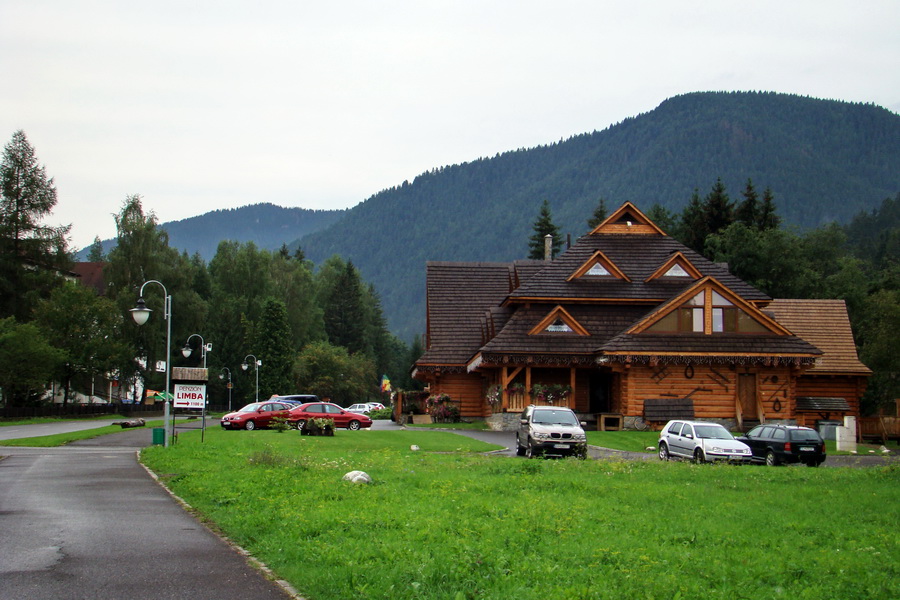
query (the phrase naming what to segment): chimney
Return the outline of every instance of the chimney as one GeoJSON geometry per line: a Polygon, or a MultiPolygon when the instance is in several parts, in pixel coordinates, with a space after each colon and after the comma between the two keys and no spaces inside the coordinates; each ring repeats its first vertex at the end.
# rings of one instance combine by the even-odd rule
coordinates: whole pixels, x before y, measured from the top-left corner
{"type": "Polygon", "coordinates": [[[549,262],[552,258],[552,249],[553,237],[550,233],[544,236],[544,260],[549,262]]]}

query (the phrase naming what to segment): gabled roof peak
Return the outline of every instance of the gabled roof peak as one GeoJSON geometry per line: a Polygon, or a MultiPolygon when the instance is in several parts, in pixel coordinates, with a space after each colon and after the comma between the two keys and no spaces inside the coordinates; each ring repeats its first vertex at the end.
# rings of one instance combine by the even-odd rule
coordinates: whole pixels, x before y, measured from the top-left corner
{"type": "Polygon", "coordinates": [[[665,233],[631,202],[625,202],[621,206],[590,232],[590,235],[599,234],[648,234],[665,236],[665,233]]]}

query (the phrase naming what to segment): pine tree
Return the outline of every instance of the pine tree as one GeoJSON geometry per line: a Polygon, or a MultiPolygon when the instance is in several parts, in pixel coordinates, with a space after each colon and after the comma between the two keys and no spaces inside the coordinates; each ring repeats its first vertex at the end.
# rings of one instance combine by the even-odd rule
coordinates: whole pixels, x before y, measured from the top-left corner
{"type": "Polygon", "coordinates": [[[768,186],[764,191],[762,207],[760,209],[758,217],[758,228],[762,231],[773,229],[777,229],[780,225],[781,221],[781,217],[777,215],[773,192],[768,186]]]}
{"type": "Polygon", "coordinates": [[[605,199],[601,197],[598,204],[593,213],[590,219],[587,220],[587,224],[590,230],[592,230],[605,220],[608,215],[606,206],[605,199]]]}
{"type": "Polygon", "coordinates": [[[677,238],[688,247],[700,253],[703,252],[706,237],[709,233],[704,215],[703,205],[697,189],[695,189],[689,202],[682,211],[681,220],[677,238]]]}
{"type": "Polygon", "coordinates": [[[735,214],[736,220],[741,223],[750,228],[756,228],[759,218],[760,207],[758,201],[758,195],[754,187],[751,179],[747,179],[746,189],[742,192],[743,200],[738,207],[735,214]]]}
{"type": "Polygon", "coordinates": [[[558,253],[562,244],[558,227],[553,222],[548,200],[544,200],[540,212],[538,219],[534,222],[533,227],[534,232],[529,239],[529,259],[540,260],[545,259],[545,235],[552,235],[551,257],[555,257],[558,253]]]}
{"type": "Polygon", "coordinates": [[[734,213],[733,204],[728,195],[725,186],[720,178],[719,177],[710,192],[706,197],[704,203],[704,216],[708,233],[717,233],[726,228],[734,222],[734,213]]]}
{"type": "Polygon", "coordinates": [[[364,323],[362,317],[363,312],[361,283],[358,273],[352,263],[348,261],[331,288],[327,293],[324,309],[324,318],[326,333],[331,344],[344,347],[351,353],[364,352],[366,348],[364,323]]]}
{"type": "Polygon", "coordinates": [[[94,240],[90,248],[88,256],[88,262],[100,262],[104,261],[104,252],[102,242],[99,236],[95,236],[94,240]]]}
{"type": "Polygon", "coordinates": [[[294,354],[290,328],[285,304],[281,301],[270,297],[265,304],[258,331],[259,338],[254,346],[258,349],[258,358],[264,362],[259,374],[260,399],[264,399],[276,394],[292,394],[292,373],[294,354]]]}
{"type": "Polygon", "coordinates": [[[0,171],[0,299],[0,316],[14,316],[21,321],[29,320],[35,297],[47,297],[51,289],[61,282],[56,272],[65,269],[69,263],[65,238],[71,226],[55,227],[40,224],[41,220],[51,213],[57,202],[57,193],[52,178],[47,177],[44,167],[39,165],[33,148],[22,130],[14,132],[10,142],[5,146],[0,171]]]}

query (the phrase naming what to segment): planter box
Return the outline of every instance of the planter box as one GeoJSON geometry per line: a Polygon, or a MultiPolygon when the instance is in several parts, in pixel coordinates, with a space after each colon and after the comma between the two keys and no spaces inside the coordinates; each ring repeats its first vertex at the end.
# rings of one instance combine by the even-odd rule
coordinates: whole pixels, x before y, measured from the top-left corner
{"type": "Polygon", "coordinates": [[[412,415],[412,424],[432,424],[432,419],[431,415],[412,415]]]}

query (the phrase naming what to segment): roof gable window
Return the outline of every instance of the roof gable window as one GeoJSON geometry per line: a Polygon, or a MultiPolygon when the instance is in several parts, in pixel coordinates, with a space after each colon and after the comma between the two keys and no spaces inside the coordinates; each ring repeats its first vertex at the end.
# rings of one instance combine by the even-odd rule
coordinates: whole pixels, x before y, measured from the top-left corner
{"type": "Polygon", "coordinates": [[[602,251],[597,251],[567,278],[567,282],[577,279],[618,279],[630,282],[630,280],[602,251]]]}
{"type": "Polygon", "coordinates": [[[743,309],[737,306],[715,290],[708,289],[700,292],[646,328],[646,332],[665,333],[683,333],[688,332],[709,334],[722,333],[767,333],[771,331],[743,309]]]}
{"type": "Polygon", "coordinates": [[[584,327],[561,306],[557,306],[534,327],[529,333],[529,335],[547,334],[558,335],[578,335],[585,336],[590,335],[584,327]]]}
{"type": "Polygon", "coordinates": [[[645,280],[647,282],[658,279],[666,279],[671,278],[677,280],[691,279],[696,280],[701,278],[702,276],[698,269],[680,252],[677,252],[672,255],[652,274],[645,280]]]}

